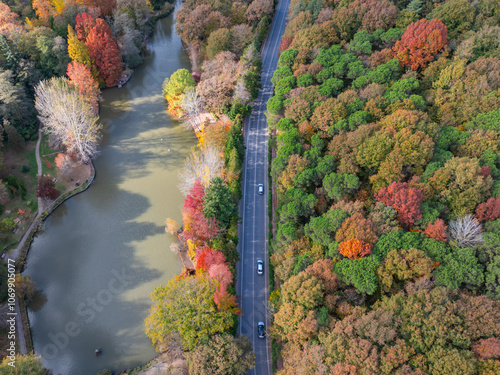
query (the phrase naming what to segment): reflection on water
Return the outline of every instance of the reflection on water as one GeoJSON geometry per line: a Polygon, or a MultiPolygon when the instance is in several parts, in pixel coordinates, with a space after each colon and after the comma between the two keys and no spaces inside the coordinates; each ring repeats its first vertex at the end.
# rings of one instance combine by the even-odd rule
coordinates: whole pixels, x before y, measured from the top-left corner
{"type": "Polygon", "coordinates": [[[97,174],[95,182],[88,191],[73,198],[57,209],[45,222],[44,231],[38,234],[28,256],[25,273],[31,277],[41,291],[29,307],[29,313],[35,353],[42,356],[43,364],[57,374],[85,375],[94,374],[103,369],[122,370],[144,364],[156,355],[144,331],[143,323],[150,306],[150,294],[156,286],[167,283],[170,278],[180,272],[180,259],[169,250],[170,243],[176,239],[164,232],[164,223],[166,216],[180,221],[183,198],[177,188],[177,171],[195,141],[194,136],[166,114],[161,88],[164,78],[179,68],[189,68],[189,62],[174,31],[173,20],[171,16],[157,23],[155,34],[148,47],[150,53],[124,88],[104,90],[100,115],[105,129],[101,153],[95,163],[97,174]],[[102,355],[96,358],[94,350],[102,347],[102,355]]]}

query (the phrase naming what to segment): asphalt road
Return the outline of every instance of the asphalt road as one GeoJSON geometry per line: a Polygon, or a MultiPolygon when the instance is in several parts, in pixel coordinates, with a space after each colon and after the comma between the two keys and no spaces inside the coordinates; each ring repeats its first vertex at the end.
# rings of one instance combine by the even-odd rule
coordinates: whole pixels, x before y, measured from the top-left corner
{"type": "Polygon", "coordinates": [[[277,66],[279,45],[286,26],[288,8],[290,0],[280,0],[275,15],[267,41],[262,51],[262,57],[263,67],[261,80],[262,88],[254,105],[252,114],[245,123],[244,129],[246,146],[246,154],[244,167],[243,194],[241,213],[243,221],[240,227],[240,261],[238,265],[238,279],[237,288],[240,306],[243,314],[239,321],[238,333],[249,337],[256,355],[256,367],[247,374],[258,375],[272,374],[272,369],[270,347],[270,341],[267,337],[263,339],[257,337],[257,321],[264,321],[267,329],[270,323],[267,305],[269,293],[268,254],[268,196],[269,192],[268,179],[268,132],[265,112],[267,101],[272,95],[273,87],[270,80],[277,66]],[[257,275],[257,259],[262,259],[264,263],[264,275],[257,275]],[[260,183],[264,184],[264,195],[258,195],[257,188],[260,183]]]}

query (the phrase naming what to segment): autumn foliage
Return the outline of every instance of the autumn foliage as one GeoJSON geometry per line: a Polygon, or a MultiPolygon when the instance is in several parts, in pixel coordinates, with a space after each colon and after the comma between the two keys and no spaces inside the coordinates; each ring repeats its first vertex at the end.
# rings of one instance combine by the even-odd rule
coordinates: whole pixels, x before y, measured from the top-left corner
{"type": "Polygon", "coordinates": [[[385,205],[393,207],[398,213],[398,219],[401,224],[407,227],[409,227],[422,217],[422,214],[420,208],[420,204],[423,200],[423,195],[420,189],[411,187],[405,182],[393,182],[390,186],[382,188],[377,194],[376,198],[384,203],[385,205]]]}
{"type": "Polygon", "coordinates": [[[345,220],[340,228],[337,233],[335,239],[337,242],[341,242],[346,241],[352,239],[357,239],[370,244],[374,244],[377,242],[378,238],[375,233],[375,230],[371,221],[366,219],[361,213],[357,212],[350,217],[345,220]]]}
{"type": "Polygon", "coordinates": [[[500,339],[496,338],[490,338],[486,339],[482,339],[476,342],[472,346],[472,351],[479,357],[483,359],[500,358],[500,339]]]}
{"type": "Polygon", "coordinates": [[[45,175],[41,176],[38,176],[38,182],[35,194],[36,197],[45,198],[53,200],[53,199],[57,198],[60,192],[55,188],[55,184],[52,179],[51,175],[45,175]]]}
{"type": "Polygon", "coordinates": [[[435,239],[435,240],[439,241],[443,241],[443,242],[447,240],[447,236],[446,229],[447,231],[447,226],[443,220],[442,219],[438,219],[433,223],[428,223],[424,231],[424,234],[429,238],[435,239]]]}
{"type": "Polygon", "coordinates": [[[341,254],[346,257],[350,259],[358,259],[370,254],[372,250],[372,246],[365,242],[354,238],[348,240],[344,242],[341,242],[338,249],[341,254]]]}
{"type": "Polygon", "coordinates": [[[278,50],[280,54],[289,48],[293,40],[293,38],[288,36],[284,37],[283,37],[278,50]]]}
{"type": "Polygon", "coordinates": [[[40,20],[45,21],[43,22],[48,22],[48,21],[50,17],[55,15],[55,11],[50,0],[33,0],[32,2],[32,6],[40,20]]]}
{"type": "Polygon", "coordinates": [[[207,247],[202,247],[196,258],[196,270],[199,272],[206,272],[209,278],[216,283],[216,289],[213,296],[214,297],[214,301],[219,310],[231,311],[233,313],[238,314],[236,296],[229,293],[227,289],[233,281],[233,275],[229,267],[226,262],[226,259],[223,253],[207,247]]]}
{"type": "Polygon", "coordinates": [[[20,25],[19,16],[15,13],[11,11],[10,7],[6,4],[0,2],[0,33],[4,33],[8,35],[8,32],[13,28],[20,25]]]}
{"type": "Polygon", "coordinates": [[[85,12],[77,15],[75,20],[76,22],[75,29],[78,38],[81,42],[85,43],[86,40],[92,28],[96,26],[96,19],[89,14],[85,12]]]}
{"type": "Polygon", "coordinates": [[[76,87],[79,93],[81,98],[91,104],[97,113],[98,100],[100,93],[99,85],[93,77],[90,69],[85,65],[81,63],[76,61],[72,61],[68,66],[67,70],[67,74],[70,79],[70,84],[76,87]]]}
{"type": "Polygon", "coordinates": [[[500,216],[500,196],[496,198],[490,198],[484,203],[479,204],[476,210],[476,218],[481,222],[497,220],[500,216]]]}
{"type": "Polygon", "coordinates": [[[216,236],[219,230],[217,222],[215,218],[206,218],[203,213],[203,206],[205,191],[201,182],[197,180],[194,185],[189,194],[187,195],[182,212],[184,225],[183,237],[186,239],[190,239],[205,242],[216,236]]]}
{"type": "Polygon", "coordinates": [[[98,10],[98,14],[100,10],[100,13],[104,16],[111,15],[112,12],[115,7],[116,3],[116,0],[75,0],[75,2],[83,6],[89,7],[98,10]]]}
{"type": "Polygon", "coordinates": [[[432,61],[436,55],[442,50],[447,43],[448,34],[446,25],[443,24],[441,20],[437,19],[428,20],[422,19],[410,24],[407,28],[401,39],[393,46],[394,55],[403,67],[409,67],[414,70],[424,67],[426,63],[432,61]]]}
{"type": "Polygon", "coordinates": [[[56,156],[55,161],[55,163],[57,170],[61,172],[64,175],[69,173],[73,167],[74,165],[74,160],[69,156],[65,154],[61,153],[60,153],[56,156]]]}
{"type": "Polygon", "coordinates": [[[207,271],[212,265],[216,264],[220,264],[225,262],[225,255],[220,252],[207,247],[202,247],[196,258],[196,270],[202,270],[207,271]]]}
{"type": "Polygon", "coordinates": [[[94,62],[100,77],[104,82],[107,87],[112,87],[116,85],[122,73],[121,56],[115,39],[108,24],[103,19],[96,19],[96,26],[91,29],[86,39],[85,45],[91,58],[94,62]]]}

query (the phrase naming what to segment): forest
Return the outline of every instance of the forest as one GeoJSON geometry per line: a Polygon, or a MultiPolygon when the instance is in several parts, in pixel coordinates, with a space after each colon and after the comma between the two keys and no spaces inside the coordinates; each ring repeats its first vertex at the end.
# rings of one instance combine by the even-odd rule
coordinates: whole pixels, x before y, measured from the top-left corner
{"type": "Polygon", "coordinates": [[[274,287],[269,302],[272,313],[273,360],[280,363],[277,374],[496,374],[500,373],[500,40],[500,8],[497,0],[466,1],[390,0],[292,0],[287,28],[281,42],[278,67],[273,76],[274,94],[267,104],[272,156],[271,173],[277,204],[272,213],[273,225],[270,257],[273,268],[274,287]]]}

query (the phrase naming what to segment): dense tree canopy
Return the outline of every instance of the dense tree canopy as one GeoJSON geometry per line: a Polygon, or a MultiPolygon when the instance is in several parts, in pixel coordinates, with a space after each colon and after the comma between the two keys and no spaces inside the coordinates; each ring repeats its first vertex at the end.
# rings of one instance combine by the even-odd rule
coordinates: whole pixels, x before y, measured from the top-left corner
{"type": "Polygon", "coordinates": [[[146,321],[146,333],[152,340],[155,345],[161,344],[169,334],[179,333],[184,347],[189,350],[193,350],[198,344],[208,344],[213,335],[224,332],[233,325],[232,313],[224,311],[218,311],[213,299],[215,287],[208,277],[200,275],[193,277],[183,277],[171,280],[166,286],[158,287],[152,295],[154,304],[146,321]]]}
{"type": "Polygon", "coordinates": [[[495,1],[472,3],[460,0],[447,0],[435,3],[418,0],[324,2],[291,0],[288,25],[282,40],[277,70],[273,73],[274,95],[267,104],[272,150],[271,176],[276,187],[275,219],[271,253],[275,285],[270,301],[275,312],[272,330],[285,365],[278,374],[486,374],[500,371],[500,360],[494,355],[499,337],[498,324],[480,323],[495,319],[500,289],[498,221],[500,217],[500,163],[499,132],[500,46],[497,41],[500,16],[495,1]],[[306,268],[323,260],[331,262],[329,268],[339,282],[335,295],[326,294],[320,282],[304,277],[306,268]]]}

